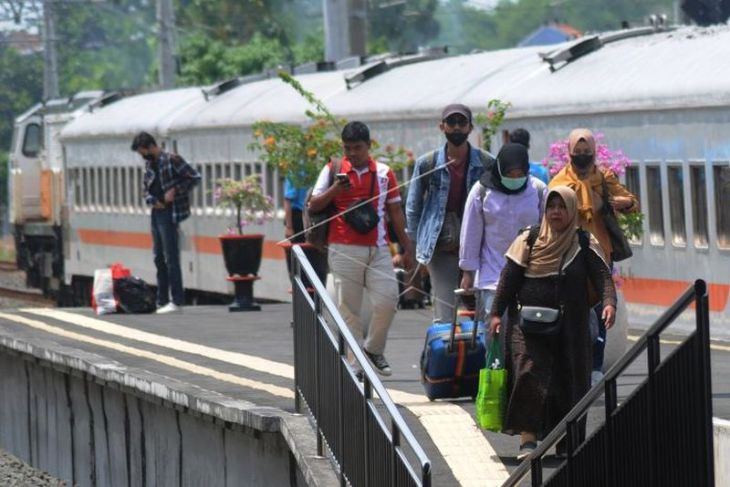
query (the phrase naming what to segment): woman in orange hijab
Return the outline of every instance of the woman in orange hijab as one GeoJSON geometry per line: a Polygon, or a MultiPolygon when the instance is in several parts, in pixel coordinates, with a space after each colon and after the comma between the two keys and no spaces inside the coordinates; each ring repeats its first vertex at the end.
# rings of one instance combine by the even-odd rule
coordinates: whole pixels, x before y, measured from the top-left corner
{"type": "MultiPolygon", "coordinates": [[[[588,129],[580,128],[572,131],[569,137],[569,152],[571,160],[549,183],[549,189],[559,186],[567,186],[575,191],[578,201],[579,226],[595,236],[609,262],[609,266],[612,267],[611,259],[613,248],[601,211],[604,199],[604,181],[607,192],[606,199],[616,212],[639,212],[639,200],[621,184],[613,171],[601,169],[596,165],[596,142],[592,132],[588,129]]],[[[606,333],[606,328],[602,320],[597,320],[599,324],[597,337],[593,352],[593,370],[591,379],[594,384],[602,378],[606,333]]],[[[595,319],[603,313],[599,304],[595,307],[596,315],[591,319],[595,319]]]]}
{"type": "Polygon", "coordinates": [[[578,198],[579,225],[583,229],[593,234],[599,242],[606,256],[610,259],[612,254],[612,245],[600,211],[603,204],[603,181],[605,181],[608,192],[607,199],[616,212],[634,212],[639,211],[639,200],[620,183],[617,177],[612,171],[600,169],[596,165],[596,143],[593,134],[589,129],[574,129],[569,136],[569,152],[571,160],[549,183],[549,188],[562,185],[567,186],[574,190],[578,198]]]}

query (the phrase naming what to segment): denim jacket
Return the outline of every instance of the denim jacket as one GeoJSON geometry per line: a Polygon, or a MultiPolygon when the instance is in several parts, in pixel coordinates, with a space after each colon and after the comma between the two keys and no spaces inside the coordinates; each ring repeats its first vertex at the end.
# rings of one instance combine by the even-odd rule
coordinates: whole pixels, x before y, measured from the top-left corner
{"type": "MultiPolygon", "coordinates": [[[[422,172],[426,171],[433,156],[431,152],[421,156],[416,162],[413,175],[409,185],[406,207],[407,231],[411,239],[416,242],[416,259],[423,264],[427,264],[431,261],[439,234],[445,217],[450,181],[450,175],[446,165],[446,144],[438,150],[436,162],[434,169],[430,176],[422,177],[422,172]],[[427,180],[429,187],[424,187],[427,180]]],[[[466,177],[466,189],[467,193],[480,178],[484,169],[484,156],[494,159],[492,155],[482,151],[478,147],[470,146],[470,153],[466,177]]]]}

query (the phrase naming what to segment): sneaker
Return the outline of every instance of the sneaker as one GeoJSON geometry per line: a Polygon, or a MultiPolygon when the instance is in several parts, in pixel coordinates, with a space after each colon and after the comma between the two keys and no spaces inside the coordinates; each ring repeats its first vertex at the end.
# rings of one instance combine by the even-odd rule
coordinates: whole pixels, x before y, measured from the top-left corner
{"type": "Polygon", "coordinates": [[[376,369],[379,374],[383,376],[389,376],[393,373],[388,363],[383,354],[373,354],[363,349],[366,355],[376,369]]]}
{"type": "Polygon", "coordinates": [[[604,375],[602,371],[598,370],[593,370],[591,373],[591,387],[595,386],[597,384],[603,379],[604,375]]]}
{"type": "Polygon", "coordinates": [[[519,451],[517,456],[517,460],[521,461],[531,455],[537,447],[537,442],[527,442],[519,446],[519,451]]]}
{"type": "Polygon", "coordinates": [[[182,307],[171,302],[161,307],[156,310],[156,314],[160,314],[181,313],[182,311],[182,307]]]}

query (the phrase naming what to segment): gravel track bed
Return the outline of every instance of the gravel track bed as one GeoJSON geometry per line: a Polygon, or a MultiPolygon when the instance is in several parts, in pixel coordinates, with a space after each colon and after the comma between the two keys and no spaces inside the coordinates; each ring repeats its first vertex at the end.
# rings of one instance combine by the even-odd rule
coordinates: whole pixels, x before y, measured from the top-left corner
{"type": "Polygon", "coordinates": [[[56,487],[67,486],[68,484],[53,477],[26,464],[0,448],[0,485],[4,487],[38,486],[47,487],[56,487]]]}
{"type": "MultiPolygon", "coordinates": [[[[20,291],[36,293],[36,294],[41,295],[40,290],[29,288],[26,287],[25,282],[26,280],[24,271],[0,271],[0,287],[12,289],[20,291]]],[[[19,299],[0,296],[0,308],[39,307],[45,306],[31,300],[27,301],[19,299]]]]}

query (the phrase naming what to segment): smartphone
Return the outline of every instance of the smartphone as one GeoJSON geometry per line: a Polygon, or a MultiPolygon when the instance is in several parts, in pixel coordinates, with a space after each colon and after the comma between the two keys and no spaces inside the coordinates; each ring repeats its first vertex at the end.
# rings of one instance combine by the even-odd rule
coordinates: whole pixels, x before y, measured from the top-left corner
{"type": "Polygon", "coordinates": [[[349,178],[347,174],[345,173],[337,173],[335,176],[337,180],[341,181],[347,184],[349,184],[349,178]]]}

